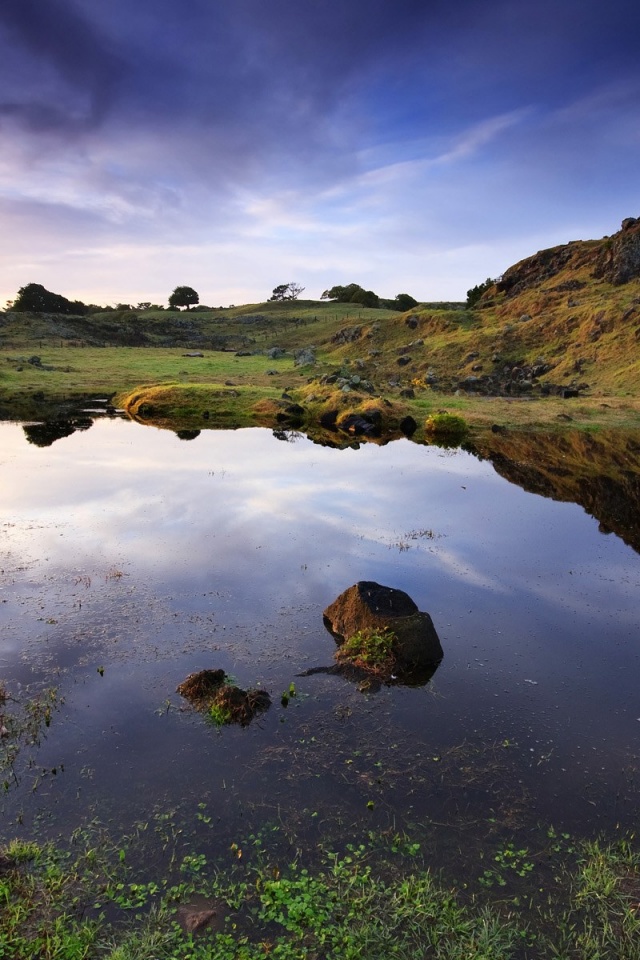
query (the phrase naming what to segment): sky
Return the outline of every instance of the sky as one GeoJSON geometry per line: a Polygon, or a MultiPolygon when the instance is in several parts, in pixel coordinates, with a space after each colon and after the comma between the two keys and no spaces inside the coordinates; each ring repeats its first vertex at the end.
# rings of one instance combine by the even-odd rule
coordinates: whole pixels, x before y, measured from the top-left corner
{"type": "Polygon", "coordinates": [[[98,304],[164,302],[177,285],[193,286],[204,304],[215,306],[265,301],[278,283],[298,282],[311,300],[333,285],[354,282],[387,298],[406,291],[420,301],[465,299],[467,289],[547,246],[613,234],[624,217],[640,215],[640,4],[632,0],[292,0],[2,0],[0,6],[0,305],[32,281],[70,298],[98,304]]]}

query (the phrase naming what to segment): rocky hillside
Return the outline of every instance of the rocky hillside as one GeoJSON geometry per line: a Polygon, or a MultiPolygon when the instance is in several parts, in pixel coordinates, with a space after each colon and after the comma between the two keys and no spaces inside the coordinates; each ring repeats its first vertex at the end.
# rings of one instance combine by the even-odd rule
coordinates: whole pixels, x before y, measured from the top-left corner
{"type": "Polygon", "coordinates": [[[614,392],[636,392],[640,365],[640,219],[627,218],[615,235],[596,241],[575,241],[540,252],[510,267],[480,301],[478,311],[481,328],[501,333],[497,347],[512,356],[515,349],[528,361],[539,359],[551,368],[546,371],[546,379],[571,380],[578,385],[587,382],[592,389],[614,392]]]}
{"type": "Polygon", "coordinates": [[[460,304],[424,304],[406,313],[328,302],[300,301],[288,304],[258,304],[212,311],[114,311],[79,317],[15,313],[0,314],[0,349],[19,357],[38,354],[46,346],[138,346],[234,352],[240,357],[258,353],[269,357],[303,357],[304,374],[310,379],[329,376],[358,378],[371,384],[377,393],[411,396],[430,391],[495,396],[557,395],[562,396],[637,396],[640,379],[640,219],[628,218],[617,233],[601,240],[574,241],[540,252],[510,267],[486,292],[471,311],[460,304]]]}

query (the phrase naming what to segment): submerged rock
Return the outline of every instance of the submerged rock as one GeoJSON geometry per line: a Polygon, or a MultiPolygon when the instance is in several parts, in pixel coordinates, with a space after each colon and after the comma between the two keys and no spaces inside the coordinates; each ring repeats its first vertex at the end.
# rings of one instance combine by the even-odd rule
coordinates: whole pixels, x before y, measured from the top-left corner
{"type": "Polygon", "coordinates": [[[244,727],[259,713],[268,709],[271,704],[271,697],[265,690],[251,689],[246,691],[229,682],[223,669],[205,670],[190,675],[177,687],[177,692],[192,702],[197,709],[208,713],[211,719],[218,725],[238,723],[244,727]]]}
{"type": "Polygon", "coordinates": [[[221,669],[210,670],[206,669],[189,675],[177,688],[177,692],[182,696],[192,701],[202,700],[213,696],[219,688],[225,682],[226,676],[225,671],[221,669]]]}
{"type": "Polygon", "coordinates": [[[370,581],[360,581],[346,590],[324,611],[323,618],[326,627],[340,646],[358,634],[380,634],[386,631],[393,635],[392,650],[395,667],[404,672],[427,670],[443,658],[443,653],[439,638],[429,614],[420,611],[414,601],[405,592],[370,581]]]}

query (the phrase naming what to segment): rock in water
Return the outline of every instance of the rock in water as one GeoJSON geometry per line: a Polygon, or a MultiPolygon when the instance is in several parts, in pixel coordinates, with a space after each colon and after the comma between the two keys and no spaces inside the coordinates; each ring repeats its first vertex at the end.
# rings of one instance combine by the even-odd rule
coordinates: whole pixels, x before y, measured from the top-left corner
{"type": "Polygon", "coordinates": [[[323,618],[326,627],[340,645],[359,631],[372,631],[391,630],[395,636],[394,652],[400,666],[406,670],[419,670],[428,668],[443,659],[443,653],[439,638],[429,614],[420,611],[414,601],[405,592],[370,581],[360,581],[346,590],[324,611],[323,618]]]}

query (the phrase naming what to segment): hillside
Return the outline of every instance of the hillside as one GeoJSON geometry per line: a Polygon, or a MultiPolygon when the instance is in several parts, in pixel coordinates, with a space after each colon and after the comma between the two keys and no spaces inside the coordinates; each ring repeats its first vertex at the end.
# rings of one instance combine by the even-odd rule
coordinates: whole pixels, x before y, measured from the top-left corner
{"type": "MultiPolygon", "coordinates": [[[[474,309],[463,313],[422,308],[363,332],[380,352],[369,359],[374,366],[401,381],[422,380],[446,393],[460,391],[474,395],[509,396],[584,393],[595,395],[637,395],[640,376],[640,220],[628,219],[616,235],[596,241],[575,241],[537,253],[511,267],[489,288],[474,309]]],[[[362,344],[356,343],[335,352],[344,358],[361,356],[362,344]]]]}
{"type": "Polygon", "coordinates": [[[538,253],[512,266],[488,288],[473,310],[458,304],[422,304],[406,313],[333,302],[300,301],[256,304],[215,310],[105,311],[81,317],[32,313],[0,313],[0,349],[5,361],[0,368],[0,396],[5,404],[22,391],[23,396],[42,394],[49,400],[95,390],[105,394],[127,391],[142,383],[224,384],[231,375],[236,386],[259,387],[264,395],[300,384],[348,378],[351,387],[367,383],[367,392],[417,403],[439,394],[464,398],[575,397],[637,397],[640,374],[640,220],[629,218],[615,235],[598,240],[574,241],[538,253]],[[183,350],[205,354],[205,362],[185,367],[183,350]],[[116,359],[105,348],[119,348],[116,359]],[[130,358],[122,347],[136,348],[130,358]]]}

